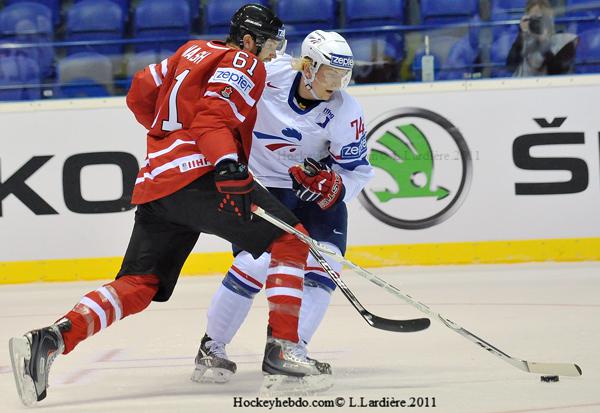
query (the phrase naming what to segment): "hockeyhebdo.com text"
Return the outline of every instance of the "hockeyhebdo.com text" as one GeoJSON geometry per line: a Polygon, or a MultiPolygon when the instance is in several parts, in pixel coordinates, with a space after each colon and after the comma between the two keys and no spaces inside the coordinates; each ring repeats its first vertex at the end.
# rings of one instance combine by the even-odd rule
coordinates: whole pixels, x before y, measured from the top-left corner
{"type": "Polygon", "coordinates": [[[233,408],[258,408],[271,410],[275,408],[368,408],[433,408],[437,407],[436,397],[409,397],[405,398],[387,397],[373,398],[358,396],[339,397],[315,399],[310,400],[302,397],[248,398],[236,396],[233,399],[233,408]]]}

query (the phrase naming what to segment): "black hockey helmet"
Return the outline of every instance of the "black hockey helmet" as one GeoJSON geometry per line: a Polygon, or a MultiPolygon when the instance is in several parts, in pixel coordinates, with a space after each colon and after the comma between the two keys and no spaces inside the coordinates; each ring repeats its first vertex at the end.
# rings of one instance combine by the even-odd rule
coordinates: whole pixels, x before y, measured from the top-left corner
{"type": "Polygon", "coordinates": [[[246,34],[250,34],[256,43],[258,50],[258,55],[268,39],[271,39],[279,42],[280,46],[285,46],[285,29],[282,21],[268,8],[258,4],[246,4],[239,9],[233,16],[231,20],[229,41],[238,45],[243,49],[243,38],[246,34]]]}

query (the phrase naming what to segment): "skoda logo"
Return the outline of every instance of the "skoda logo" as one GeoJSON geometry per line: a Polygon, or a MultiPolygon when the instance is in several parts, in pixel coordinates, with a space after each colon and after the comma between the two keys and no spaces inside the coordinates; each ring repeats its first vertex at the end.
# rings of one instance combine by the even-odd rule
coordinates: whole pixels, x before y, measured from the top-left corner
{"type": "Polygon", "coordinates": [[[375,176],[360,194],[360,201],[372,215],[386,224],[403,229],[423,229],[439,224],[452,216],[464,201],[469,189],[472,175],[472,164],[471,155],[464,138],[456,127],[448,120],[436,113],[420,108],[402,108],[387,113],[375,120],[367,136],[369,151],[368,158],[375,171],[375,176]]]}

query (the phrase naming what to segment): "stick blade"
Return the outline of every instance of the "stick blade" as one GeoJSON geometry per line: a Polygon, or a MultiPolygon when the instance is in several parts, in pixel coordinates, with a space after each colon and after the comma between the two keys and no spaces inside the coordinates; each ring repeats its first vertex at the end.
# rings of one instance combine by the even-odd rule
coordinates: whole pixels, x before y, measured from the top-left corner
{"type": "Polygon", "coordinates": [[[388,331],[409,333],[421,331],[427,329],[431,323],[430,319],[426,318],[422,318],[402,320],[394,320],[381,317],[371,314],[364,315],[364,316],[368,323],[372,326],[379,329],[388,331]]]}
{"type": "Polygon", "coordinates": [[[576,364],[572,363],[550,363],[530,362],[526,362],[529,372],[538,374],[547,375],[565,376],[578,377],[582,375],[582,371],[580,367],[576,364]]]}

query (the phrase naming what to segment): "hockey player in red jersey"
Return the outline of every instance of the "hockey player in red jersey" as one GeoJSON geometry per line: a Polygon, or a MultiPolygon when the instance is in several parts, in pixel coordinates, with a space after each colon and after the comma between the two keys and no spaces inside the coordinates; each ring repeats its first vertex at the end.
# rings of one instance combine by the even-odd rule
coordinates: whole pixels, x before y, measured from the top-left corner
{"type": "Polygon", "coordinates": [[[19,396],[24,404],[30,405],[45,398],[50,366],[58,355],[70,353],[78,343],[123,318],[142,311],[153,301],[167,301],[171,295],[183,265],[201,233],[215,234],[249,251],[257,257],[269,250],[272,256],[266,287],[278,290],[269,299],[268,337],[264,355],[270,372],[286,376],[308,376],[321,374],[312,359],[297,357],[298,320],[308,248],[294,237],[283,233],[261,219],[252,218],[250,206],[253,202],[306,233],[295,216],[267,191],[255,185],[246,165],[241,141],[249,139],[256,116],[256,104],[264,89],[265,69],[262,62],[274,57],[278,48],[285,44],[283,24],[269,9],[256,5],[245,5],[232,17],[230,35],[226,42],[196,40],[186,43],[171,57],[136,74],[127,97],[127,104],[139,122],[147,128],[147,157],[136,180],[132,200],[137,206],[133,231],[121,268],[115,280],[85,295],[74,308],[49,327],[33,330],[20,337],[12,338],[9,343],[12,365],[19,396]]]}

